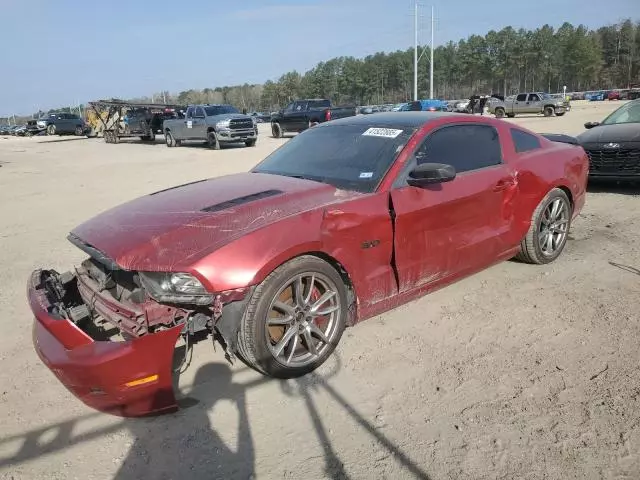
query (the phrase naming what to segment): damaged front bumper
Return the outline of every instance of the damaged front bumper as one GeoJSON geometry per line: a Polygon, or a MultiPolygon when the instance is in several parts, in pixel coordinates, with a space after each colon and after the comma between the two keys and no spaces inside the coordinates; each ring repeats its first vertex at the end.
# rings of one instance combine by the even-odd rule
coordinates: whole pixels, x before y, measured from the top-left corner
{"type": "Polygon", "coordinates": [[[38,355],[69,391],[87,405],[97,410],[116,415],[128,417],[175,411],[178,407],[174,391],[174,377],[173,373],[174,351],[184,325],[177,325],[152,334],[123,341],[109,341],[95,340],[71,321],[65,318],[57,312],[51,294],[44,285],[44,270],[38,270],[32,273],[27,286],[27,294],[32,311],[35,317],[33,325],[33,343],[38,355]]]}

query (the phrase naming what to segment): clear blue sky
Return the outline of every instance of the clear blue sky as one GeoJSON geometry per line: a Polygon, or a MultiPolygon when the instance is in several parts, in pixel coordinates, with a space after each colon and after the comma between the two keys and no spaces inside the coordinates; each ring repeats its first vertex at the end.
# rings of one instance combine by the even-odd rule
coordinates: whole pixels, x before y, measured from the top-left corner
{"type": "MultiPolygon", "coordinates": [[[[343,55],[363,56],[371,53],[407,48],[413,44],[413,0],[244,0],[240,1],[202,0],[111,0],[103,2],[60,0],[0,0],[0,72],[0,116],[13,113],[20,114],[101,98],[143,96],[165,89],[174,92],[187,89],[262,82],[294,69],[304,72],[320,61],[343,55]]],[[[422,0],[421,43],[429,42],[430,3],[435,5],[437,22],[435,31],[436,45],[507,26],[534,28],[546,23],[559,27],[564,21],[595,27],[616,22],[625,17],[640,18],[640,0],[539,0],[535,2],[518,0],[422,0]]]]}

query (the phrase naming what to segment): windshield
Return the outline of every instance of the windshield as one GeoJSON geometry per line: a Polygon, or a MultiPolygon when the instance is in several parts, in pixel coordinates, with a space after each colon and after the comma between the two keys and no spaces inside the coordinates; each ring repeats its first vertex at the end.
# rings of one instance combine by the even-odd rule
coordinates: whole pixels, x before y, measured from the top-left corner
{"type": "Polygon", "coordinates": [[[389,128],[373,128],[368,125],[329,125],[310,129],[290,140],[255,167],[252,172],[273,174],[303,178],[333,185],[337,188],[369,193],[374,191],[401,150],[415,130],[407,127],[389,128]]]}
{"type": "Polygon", "coordinates": [[[635,102],[635,101],[620,107],[603,120],[602,125],[608,125],[630,123],[640,123],[640,102],[635,102]]]}
{"type": "Polygon", "coordinates": [[[207,116],[212,116],[231,113],[239,113],[239,111],[232,106],[228,105],[222,105],[220,106],[208,106],[204,108],[206,112],[207,116]]]}

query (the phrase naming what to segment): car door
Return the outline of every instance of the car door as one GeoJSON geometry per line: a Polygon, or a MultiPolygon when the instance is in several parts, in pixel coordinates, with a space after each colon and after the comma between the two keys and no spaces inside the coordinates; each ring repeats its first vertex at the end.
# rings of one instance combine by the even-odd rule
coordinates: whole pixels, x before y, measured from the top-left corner
{"type": "Polygon", "coordinates": [[[542,101],[539,95],[534,93],[535,94],[529,94],[527,100],[527,113],[542,113],[542,101]]]}
{"type": "Polygon", "coordinates": [[[288,124],[287,128],[293,131],[296,131],[304,129],[308,127],[308,122],[307,118],[308,110],[308,102],[304,101],[296,101],[293,105],[292,111],[288,115],[288,124]]]}
{"type": "Polygon", "coordinates": [[[418,148],[397,180],[391,192],[391,198],[395,215],[395,237],[394,252],[400,291],[406,291],[466,272],[470,272],[488,265],[513,246],[505,244],[513,221],[512,206],[516,196],[517,182],[510,166],[503,161],[499,132],[491,125],[464,123],[444,126],[431,133],[418,148]],[[457,175],[453,181],[422,188],[410,186],[405,182],[409,172],[417,165],[424,162],[450,164],[456,169],[457,175]]]}
{"type": "Polygon", "coordinates": [[[527,102],[527,94],[518,94],[515,99],[513,105],[513,113],[518,114],[526,113],[527,109],[526,100],[527,102]]]}
{"type": "Polygon", "coordinates": [[[197,139],[207,139],[207,128],[205,112],[203,107],[197,106],[194,111],[193,118],[192,131],[191,129],[192,138],[197,139]]]}
{"type": "Polygon", "coordinates": [[[193,130],[194,116],[196,107],[188,107],[183,122],[183,127],[179,133],[180,136],[174,138],[189,140],[194,138],[193,130]]]}

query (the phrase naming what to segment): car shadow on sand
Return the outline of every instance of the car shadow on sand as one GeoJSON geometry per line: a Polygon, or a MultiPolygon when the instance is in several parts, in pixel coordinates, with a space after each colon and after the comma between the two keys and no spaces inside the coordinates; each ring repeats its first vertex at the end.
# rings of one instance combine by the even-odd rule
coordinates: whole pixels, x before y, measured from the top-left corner
{"type": "MultiPolygon", "coordinates": [[[[279,382],[283,395],[302,399],[314,428],[316,439],[323,451],[325,475],[333,479],[350,479],[345,466],[327,433],[328,429],[316,405],[315,396],[322,391],[354,421],[355,428],[366,434],[394,459],[408,477],[429,480],[429,476],[396,445],[362,415],[328,380],[341,369],[339,356],[334,353],[331,361],[335,364],[329,374],[314,372],[303,377],[289,380],[275,380],[261,376],[244,383],[234,382],[232,370],[227,363],[209,363],[200,367],[188,392],[179,401],[181,409],[173,414],[142,418],[123,419],[111,424],[88,431],[79,428],[79,423],[90,422],[103,415],[96,413],[0,439],[0,451],[7,451],[9,445],[18,445],[9,456],[0,454],[0,469],[11,471],[18,467],[21,472],[28,471],[24,464],[47,455],[63,452],[87,441],[95,442],[108,436],[116,436],[121,439],[132,436],[132,443],[113,478],[119,480],[136,480],[149,477],[155,480],[184,479],[249,479],[255,477],[255,453],[253,437],[247,411],[247,391],[267,382],[279,382]],[[210,422],[209,414],[221,400],[231,400],[238,412],[237,432],[224,432],[236,435],[236,448],[230,449],[210,422]],[[128,430],[130,435],[123,435],[128,430]]],[[[268,472],[268,476],[280,477],[283,472],[268,472]]],[[[267,436],[275,439],[279,432],[273,432],[267,436]]]]}

